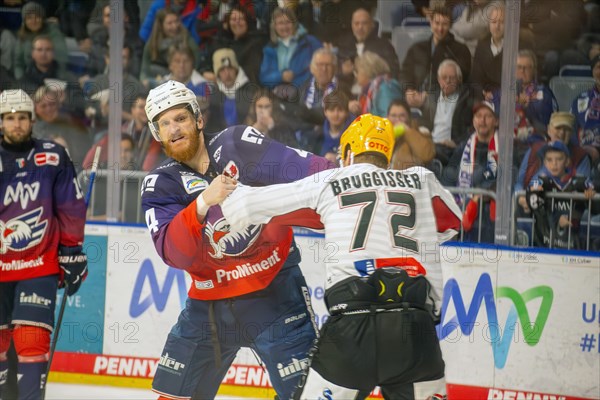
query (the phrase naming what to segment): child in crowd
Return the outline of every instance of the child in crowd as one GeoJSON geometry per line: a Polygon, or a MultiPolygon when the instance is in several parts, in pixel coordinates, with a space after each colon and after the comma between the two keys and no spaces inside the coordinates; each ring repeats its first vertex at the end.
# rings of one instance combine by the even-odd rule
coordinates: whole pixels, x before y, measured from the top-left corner
{"type": "Polygon", "coordinates": [[[320,148],[320,154],[332,162],[337,162],[338,151],[341,135],[355,118],[348,109],[349,98],[341,91],[335,91],[323,97],[323,105],[325,120],[323,126],[322,142],[320,148]]]}
{"type": "Polygon", "coordinates": [[[575,201],[568,199],[545,199],[544,192],[560,193],[583,192],[587,200],[595,195],[594,186],[589,177],[574,176],[570,167],[570,153],[566,145],[560,141],[553,141],[544,146],[540,151],[539,155],[543,162],[543,167],[537,176],[532,179],[527,191],[527,202],[535,217],[534,236],[534,245],[543,247],[576,249],[580,247],[578,237],[580,220],[587,202],[575,201]]]}

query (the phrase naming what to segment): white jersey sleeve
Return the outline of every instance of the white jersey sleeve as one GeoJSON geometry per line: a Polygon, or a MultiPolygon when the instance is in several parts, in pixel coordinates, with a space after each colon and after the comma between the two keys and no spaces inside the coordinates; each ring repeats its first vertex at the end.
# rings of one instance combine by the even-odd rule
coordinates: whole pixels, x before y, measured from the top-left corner
{"type": "Polygon", "coordinates": [[[251,187],[239,184],[235,190],[221,205],[223,213],[233,230],[242,229],[249,225],[264,224],[270,222],[273,217],[295,213],[290,219],[290,225],[314,227],[314,222],[318,217],[316,211],[321,193],[327,185],[327,181],[337,174],[337,169],[323,171],[291,183],[273,185],[262,187],[251,187]]]}

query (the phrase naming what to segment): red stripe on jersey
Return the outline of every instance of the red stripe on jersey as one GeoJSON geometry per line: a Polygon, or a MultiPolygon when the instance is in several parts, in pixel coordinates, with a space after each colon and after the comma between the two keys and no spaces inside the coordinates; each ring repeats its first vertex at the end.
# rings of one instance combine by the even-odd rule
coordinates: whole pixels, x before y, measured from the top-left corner
{"type": "Polygon", "coordinates": [[[298,210],[272,218],[271,222],[280,225],[299,226],[314,229],[324,229],[324,225],[321,220],[319,214],[314,210],[310,208],[305,208],[298,210]]]}
{"type": "Polygon", "coordinates": [[[441,233],[451,230],[460,231],[460,226],[461,222],[459,218],[438,195],[432,198],[432,206],[436,219],[436,223],[438,232],[441,233]]]}
{"type": "Polygon", "coordinates": [[[376,268],[393,267],[398,267],[404,269],[408,275],[412,277],[420,275],[426,275],[427,273],[426,269],[419,261],[412,257],[397,257],[393,258],[381,258],[375,259],[375,264],[376,268]]]}

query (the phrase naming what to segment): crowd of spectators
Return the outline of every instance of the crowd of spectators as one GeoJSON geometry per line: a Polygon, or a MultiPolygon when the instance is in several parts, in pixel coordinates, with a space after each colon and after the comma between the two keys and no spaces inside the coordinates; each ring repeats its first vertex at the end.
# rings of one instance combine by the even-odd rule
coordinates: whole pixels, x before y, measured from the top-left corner
{"type": "MultiPolygon", "coordinates": [[[[374,17],[378,0],[125,0],[124,15],[113,15],[114,8],[108,0],[85,1],[13,0],[1,2],[5,9],[19,10],[20,24],[1,24],[0,91],[21,87],[34,97],[37,120],[33,134],[65,144],[79,170],[90,166],[96,146],[103,146],[101,162],[105,164],[109,105],[116,98],[122,105],[122,168],[147,171],[157,166],[165,157],[159,144],[149,134],[143,109],[147,91],[172,78],[185,84],[199,97],[207,131],[217,131],[234,124],[247,124],[288,145],[336,160],[340,136],[356,115],[369,113],[388,117],[398,129],[393,161],[394,169],[420,165],[431,168],[445,185],[463,189],[476,188],[495,191],[499,146],[498,135],[505,11],[503,0],[411,0],[410,15],[422,15],[432,31],[429,39],[412,43],[400,60],[390,39],[374,17]],[[116,94],[109,84],[111,22],[124,23],[124,36],[122,54],[123,80],[116,94]]],[[[518,197],[517,210],[520,216],[535,215],[530,198],[540,199],[540,188],[561,192],[580,191],[591,198],[599,186],[600,138],[600,2],[596,0],[522,0],[515,84],[514,167],[515,190],[525,194],[518,197]],[[564,66],[575,64],[594,81],[586,91],[571,99],[571,109],[560,109],[549,82],[564,66]],[[559,173],[549,164],[564,163],[559,173]]],[[[493,196],[467,194],[458,199],[465,208],[464,237],[469,240],[493,242],[495,203],[493,196]]],[[[572,218],[554,226],[575,228],[580,224],[572,218]]],[[[563,242],[539,239],[536,244],[562,247],[563,242]]],[[[581,204],[560,206],[580,216],[581,204]]]]}

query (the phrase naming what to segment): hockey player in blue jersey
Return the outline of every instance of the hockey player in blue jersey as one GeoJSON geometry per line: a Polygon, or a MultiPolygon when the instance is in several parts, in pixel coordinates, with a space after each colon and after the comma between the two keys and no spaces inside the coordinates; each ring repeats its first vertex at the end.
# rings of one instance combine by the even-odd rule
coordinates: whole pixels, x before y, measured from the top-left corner
{"type": "Polygon", "coordinates": [[[207,399],[214,398],[222,380],[240,347],[250,347],[260,356],[269,374],[272,385],[280,398],[289,399],[300,376],[301,368],[294,368],[307,362],[307,352],[317,335],[307,286],[298,266],[300,256],[289,227],[271,224],[252,226],[240,231],[230,231],[218,205],[235,187],[236,181],[256,186],[293,181],[333,166],[324,159],[305,152],[289,148],[264,136],[250,126],[233,126],[213,135],[204,134],[202,117],[195,95],[181,83],[169,81],[152,90],[147,99],[146,110],[151,130],[156,140],[160,141],[170,158],[146,176],[142,188],[142,201],[146,222],[158,253],[167,265],[187,271],[193,277],[185,308],[168,336],[152,386],[161,398],[178,399],[192,398],[207,399]]]}
{"type": "Polygon", "coordinates": [[[7,398],[2,394],[8,373],[7,351],[12,340],[18,357],[18,399],[39,399],[44,383],[50,348],[50,336],[54,326],[54,312],[57,289],[62,278],[69,283],[66,295],[74,295],[87,275],[87,257],[82,251],[85,221],[85,205],[72,161],[63,147],[50,141],[32,138],[32,128],[35,118],[33,100],[21,89],[4,91],[0,96],[0,113],[2,120],[2,134],[0,138],[0,192],[2,199],[0,210],[0,398],[7,398]]]}

